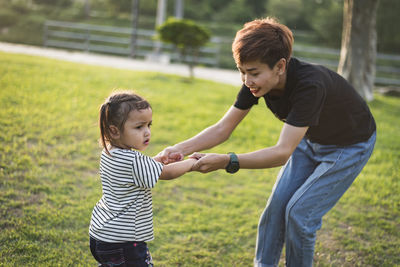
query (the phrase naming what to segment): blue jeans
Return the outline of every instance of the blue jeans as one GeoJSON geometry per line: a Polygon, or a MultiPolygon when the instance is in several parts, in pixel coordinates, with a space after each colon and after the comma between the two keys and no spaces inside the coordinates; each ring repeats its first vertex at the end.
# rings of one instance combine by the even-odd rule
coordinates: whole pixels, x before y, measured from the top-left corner
{"type": "Polygon", "coordinates": [[[376,138],[376,132],[367,141],[347,146],[323,145],[311,142],[307,139],[302,140],[286,164],[280,172],[264,211],[259,222],[254,266],[261,267],[278,266],[283,244],[286,243],[286,265],[292,267],[312,266],[313,260],[316,231],[321,228],[322,218],[337,202],[349,187],[361,171],[371,156],[376,138]]]}

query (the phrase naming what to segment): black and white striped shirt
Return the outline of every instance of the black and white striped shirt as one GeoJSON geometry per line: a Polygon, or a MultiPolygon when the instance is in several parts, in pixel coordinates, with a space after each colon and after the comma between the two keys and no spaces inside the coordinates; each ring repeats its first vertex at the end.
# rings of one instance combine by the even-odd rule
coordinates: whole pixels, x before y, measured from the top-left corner
{"type": "Polygon", "coordinates": [[[103,194],[102,198],[98,201],[93,210],[89,231],[90,236],[100,241],[113,243],[117,242],[134,241],[150,241],[154,239],[153,226],[152,197],[151,190],[157,182],[162,171],[163,165],[150,157],[144,155],[137,151],[116,148],[110,151],[111,157],[103,150],[100,162],[100,174],[102,185],[103,194]]]}

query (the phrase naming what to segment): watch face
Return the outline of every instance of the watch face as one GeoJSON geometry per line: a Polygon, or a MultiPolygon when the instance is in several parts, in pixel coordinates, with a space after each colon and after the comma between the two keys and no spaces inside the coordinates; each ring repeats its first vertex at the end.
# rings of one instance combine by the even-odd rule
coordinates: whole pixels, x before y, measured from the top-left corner
{"type": "Polygon", "coordinates": [[[232,162],[232,163],[228,165],[228,167],[227,171],[230,173],[234,173],[238,171],[239,169],[239,164],[236,162],[232,162]]]}
{"type": "Polygon", "coordinates": [[[234,173],[238,171],[240,167],[239,164],[237,156],[233,153],[229,153],[230,155],[230,161],[226,168],[226,171],[229,173],[234,173]]]}

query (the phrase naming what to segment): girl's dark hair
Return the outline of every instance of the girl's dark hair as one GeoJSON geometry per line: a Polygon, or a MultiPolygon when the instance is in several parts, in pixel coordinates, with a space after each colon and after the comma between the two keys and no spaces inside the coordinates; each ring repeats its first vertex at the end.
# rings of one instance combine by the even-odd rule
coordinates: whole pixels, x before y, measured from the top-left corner
{"type": "Polygon", "coordinates": [[[100,109],[99,124],[100,128],[101,146],[105,149],[106,153],[110,155],[108,148],[108,145],[112,145],[113,141],[111,133],[110,126],[113,125],[118,128],[120,132],[123,132],[123,128],[129,114],[133,110],[141,110],[151,108],[151,105],[144,99],[138,95],[131,92],[117,92],[112,94],[106,99],[105,103],[101,105],[100,109]]]}
{"type": "Polygon", "coordinates": [[[291,56],[293,43],[294,39],[291,30],[286,26],[278,22],[275,18],[267,17],[268,18],[256,20],[246,23],[242,29],[238,31],[233,42],[232,47],[233,56],[236,64],[240,64],[258,60],[263,63],[268,64],[271,70],[277,62],[283,57],[288,62],[291,56]]]}

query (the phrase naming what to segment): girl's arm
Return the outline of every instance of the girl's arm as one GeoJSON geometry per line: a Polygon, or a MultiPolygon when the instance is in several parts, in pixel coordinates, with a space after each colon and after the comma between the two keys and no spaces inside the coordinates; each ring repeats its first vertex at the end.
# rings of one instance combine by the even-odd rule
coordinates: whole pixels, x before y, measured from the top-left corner
{"type": "Polygon", "coordinates": [[[220,120],[215,124],[205,129],[201,132],[195,136],[189,139],[175,145],[171,147],[166,148],[155,157],[155,159],[164,163],[167,164],[176,160],[178,160],[183,156],[191,154],[196,151],[200,151],[211,148],[227,140],[235,128],[248,113],[250,109],[246,110],[242,110],[232,106],[220,120]],[[177,154],[181,154],[181,157],[176,156],[177,154]],[[171,156],[175,154],[175,160],[173,156],[171,156]]]}
{"type": "Polygon", "coordinates": [[[192,167],[197,160],[195,159],[189,159],[185,160],[169,164],[170,165],[164,165],[160,176],[159,179],[164,180],[169,180],[177,178],[181,176],[187,172],[191,171],[192,167]]]}

